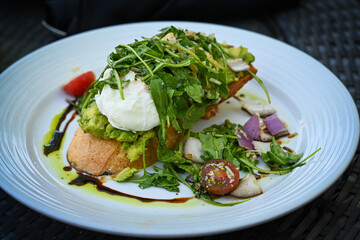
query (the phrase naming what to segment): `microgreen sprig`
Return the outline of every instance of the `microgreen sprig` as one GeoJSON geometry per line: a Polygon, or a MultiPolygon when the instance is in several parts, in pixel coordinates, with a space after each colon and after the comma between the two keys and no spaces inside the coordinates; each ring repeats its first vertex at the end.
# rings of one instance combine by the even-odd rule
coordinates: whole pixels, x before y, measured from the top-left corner
{"type": "Polygon", "coordinates": [[[200,58],[194,53],[190,50],[185,47],[182,46],[182,45],[168,41],[164,40],[160,40],[161,43],[169,45],[177,48],[182,50],[190,55],[195,59],[198,61],[200,61],[200,58]]]}
{"type": "Polygon", "coordinates": [[[246,70],[246,72],[250,74],[254,79],[255,77],[255,79],[263,89],[265,92],[269,103],[270,105],[271,101],[268,90],[267,89],[261,79],[255,74],[250,70],[246,70]]]}
{"type": "Polygon", "coordinates": [[[123,91],[122,82],[120,78],[116,69],[113,69],[113,73],[115,78],[116,78],[117,85],[119,89],[120,95],[122,100],[124,100],[124,95],[123,91]]]}
{"type": "Polygon", "coordinates": [[[226,83],[228,83],[228,68],[225,55],[224,52],[224,50],[216,44],[213,42],[211,42],[211,45],[215,47],[221,54],[224,64],[224,70],[226,79],[226,83]]]}
{"type": "Polygon", "coordinates": [[[120,46],[128,49],[133,52],[136,57],[140,60],[147,69],[150,75],[153,76],[153,72],[152,71],[148,65],[137,53],[133,48],[127,45],[118,45],[120,46]]]}

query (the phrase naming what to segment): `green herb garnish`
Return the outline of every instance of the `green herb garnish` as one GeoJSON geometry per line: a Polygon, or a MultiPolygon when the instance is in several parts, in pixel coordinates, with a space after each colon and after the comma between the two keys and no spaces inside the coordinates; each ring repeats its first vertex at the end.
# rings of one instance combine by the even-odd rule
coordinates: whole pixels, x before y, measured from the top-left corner
{"type": "MultiPolygon", "coordinates": [[[[250,74],[258,80],[252,72],[235,73],[228,70],[226,60],[240,57],[248,64],[255,60],[254,56],[244,47],[234,48],[217,42],[213,36],[206,36],[200,33],[192,33],[172,26],[162,29],[158,35],[150,38],[144,38],[128,45],[120,44],[115,49],[107,58],[108,68],[113,69],[113,74],[110,78],[103,80],[97,80],[91,87],[84,96],[78,99],[78,111],[93,101],[96,94],[100,93],[107,83],[111,88],[119,90],[122,99],[124,99],[122,77],[130,71],[135,71],[139,78],[149,85],[153,99],[155,103],[161,124],[161,128],[159,138],[163,143],[165,138],[165,127],[171,124],[179,131],[193,127],[205,114],[207,106],[217,103],[220,98],[226,98],[230,92],[227,84],[246,74],[250,74]],[[182,125],[177,124],[181,121],[182,125]]],[[[264,87],[263,83],[259,81],[260,85],[264,87]]]]}

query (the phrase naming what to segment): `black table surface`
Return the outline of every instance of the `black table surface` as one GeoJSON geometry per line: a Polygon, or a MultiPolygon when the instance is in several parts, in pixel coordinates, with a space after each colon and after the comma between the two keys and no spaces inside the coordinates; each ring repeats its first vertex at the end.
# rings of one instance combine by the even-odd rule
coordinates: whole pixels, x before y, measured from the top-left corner
{"type": "MultiPolygon", "coordinates": [[[[360,3],[355,0],[336,0],[332,1],[320,0],[318,1],[302,1],[294,7],[256,17],[248,17],[238,20],[227,20],[220,23],[254,31],[283,41],[307,53],[322,63],[336,75],[346,87],[353,98],[358,110],[360,106],[360,3]]],[[[317,198],[304,206],[286,215],[272,221],[246,229],[217,235],[198,237],[193,239],[360,239],[360,149],[358,145],[356,153],[347,169],[333,185],[317,198]]],[[[41,25],[41,21],[44,17],[44,6],[38,1],[34,4],[19,4],[9,1],[0,1],[0,73],[17,60],[29,53],[47,44],[60,39],[41,25]]],[[[68,225],[50,218],[30,209],[10,196],[0,188],[0,239],[137,239],[124,236],[115,236],[68,225]]]]}

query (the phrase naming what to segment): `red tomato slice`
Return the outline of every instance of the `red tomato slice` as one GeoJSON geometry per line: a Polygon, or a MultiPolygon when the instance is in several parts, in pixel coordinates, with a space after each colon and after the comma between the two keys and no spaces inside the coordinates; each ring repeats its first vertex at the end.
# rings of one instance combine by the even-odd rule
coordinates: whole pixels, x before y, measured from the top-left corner
{"type": "Polygon", "coordinates": [[[89,71],[73,79],[68,83],[64,86],[64,90],[68,93],[74,96],[79,97],[83,95],[91,83],[95,81],[95,76],[94,72],[90,71],[89,71]]]}
{"type": "Polygon", "coordinates": [[[235,165],[231,162],[226,160],[220,159],[215,159],[209,161],[203,165],[200,172],[201,176],[201,184],[206,191],[215,195],[224,195],[229,193],[234,190],[237,186],[239,182],[240,176],[239,172],[235,165]]]}

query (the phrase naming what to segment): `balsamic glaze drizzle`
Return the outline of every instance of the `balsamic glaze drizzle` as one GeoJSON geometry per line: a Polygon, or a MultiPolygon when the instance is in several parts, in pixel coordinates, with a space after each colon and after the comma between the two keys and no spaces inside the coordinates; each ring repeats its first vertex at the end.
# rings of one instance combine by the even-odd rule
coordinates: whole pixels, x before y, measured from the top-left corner
{"type": "Polygon", "coordinates": [[[68,114],[73,110],[73,106],[72,105],[68,105],[68,106],[64,112],[59,119],[55,130],[53,134],[53,136],[48,145],[44,145],[44,154],[47,156],[51,153],[55,151],[59,150],[60,147],[67,128],[71,121],[76,117],[77,113],[75,111],[72,115],[71,118],[67,121],[63,130],[64,131],[60,131],[60,127],[61,125],[65,120],[68,114]]]}
{"type": "Polygon", "coordinates": [[[103,183],[97,178],[92,176],[86,175],[80,172],[77,172],[78,176],[78,177],[73,180],[69,183],[71,185],[82,186],[88,183],[93,184],[96,188],[98,191],[107,193],[113,195],[121,196],[136,199],[142,202],[155,202],[160,201],[158,202],[178,203],[184,203],[189,200],[195,198],[193,197],[188,197],[169,199],[159,199],[145,198],[128,194],[109,188],[103,185],[103,183]]]}

